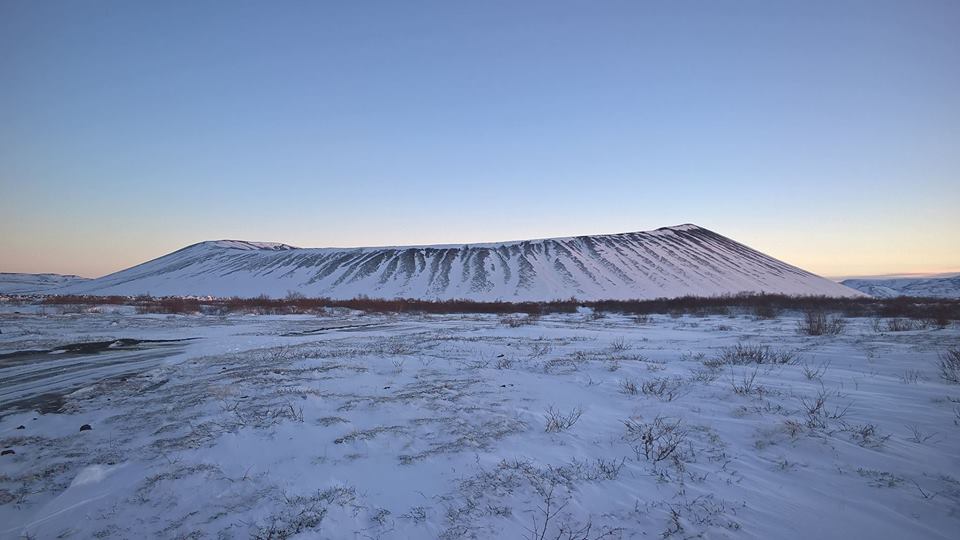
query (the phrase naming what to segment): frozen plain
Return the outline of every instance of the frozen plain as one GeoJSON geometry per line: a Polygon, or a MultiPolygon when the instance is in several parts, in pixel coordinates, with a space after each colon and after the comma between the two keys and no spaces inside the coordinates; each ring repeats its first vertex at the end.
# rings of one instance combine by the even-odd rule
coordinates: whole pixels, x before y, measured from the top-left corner
{"type": "Polygon", "coordinates": [[[734,538],[955,538],[960,526],[960,387],[939,378],[937,355],[960,344],[960,327],[887,332],[868,319],[850,319],[839,336],[804,336],[797,333],[798,313],[764,321],[748,315],[691,317],[572,314],[541,317],[374,315],[344,312],[322,316],[188,316],[138,315],[125,308],[102,308],[99,313],[56,314],[28,306],[4,306],[0,319],[0,354],[121,338],[188,341],[111,347],[76,359],[57,352],[24,364],[11,355],[0,360],[0,447],[16,452],[0,457],[0,538],[734,538]],[[32,393],[58,394],[60,412],[13,409],[32,393]]]}

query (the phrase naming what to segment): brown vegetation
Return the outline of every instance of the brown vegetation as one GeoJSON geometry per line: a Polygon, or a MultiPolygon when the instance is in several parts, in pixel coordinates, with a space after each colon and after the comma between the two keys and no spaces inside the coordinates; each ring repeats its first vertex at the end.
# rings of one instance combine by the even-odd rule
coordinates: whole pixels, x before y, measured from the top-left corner
{"type": "Polygon", "coordinates": [[[936,326],[945,326],[947,322],[960,320],[960,300],[900,297],[891,299],[853,298],[834,298],[818,296],[744,295],[705,297],[684,297],[671,299],[582,301],[574,299],[546,302],[482,302],[467,300],[376,299],[363,296],[343,301],[323,297],[309,298],[292,294],[285,298],[271,298],[264,296],[245,298],[153,297],[149,296],[46,296],[41,301],[49,305],[133,305],[142,313],[207,313],[220,314],[236,312],[271,314],[318,313],[331,308],[343,308],[376,313],[416,313],[439,314],[451,313],[526,314],[573,313],[580,307],[592,308],[596,313],[618,313],[638,316],[660,314],[700,316],[742,314],[773,318],[784,312],[833,313],[849,317],[876,317],[899,318],[937,322],[936,326]]]}

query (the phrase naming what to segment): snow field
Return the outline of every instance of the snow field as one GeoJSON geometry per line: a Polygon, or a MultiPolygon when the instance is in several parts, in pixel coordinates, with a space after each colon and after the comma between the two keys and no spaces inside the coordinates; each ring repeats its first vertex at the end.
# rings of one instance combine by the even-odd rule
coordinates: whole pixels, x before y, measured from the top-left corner
{"type": "Polygon", "coordinates": [[[345,313],[327,316],[141,316],[123,312],[51,317],[36,313],[3,316],[2,352],[103,337],[153,339],[195,338],[159,365],[137,374],[99,380],[69,394],[61,414],[0,410],[0,445],[17,453],[0,457],[0,537],[451,538],[808,538],[954,538],[960,522],[960,386],[940,379],[937,356],[960,342],[960,328],[878,332],[868,319],[850,319],[840,335],[810,337],[797,333],[798,315],[763,321],[744,316],[634,318],[586,314],[501,318],[493,316],[376,316],[345,313]]]}

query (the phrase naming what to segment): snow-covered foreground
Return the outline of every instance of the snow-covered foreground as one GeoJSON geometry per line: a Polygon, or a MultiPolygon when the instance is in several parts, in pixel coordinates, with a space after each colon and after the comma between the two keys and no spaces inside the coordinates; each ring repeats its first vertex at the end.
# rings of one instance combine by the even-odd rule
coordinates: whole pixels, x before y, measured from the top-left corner
{"type": "Polygon", "coordinates": [[[0,353],[119,338],[184,340],[147,363],[124,361],[124,347],[75,357],[76,363],[97,362],[96,369],[75,378],[36,368],[62,352],[31,359],[32,376],[16,357],[0,357],[0,379],[47,380],[43,391],[69,390],[60,413],[0,410],[0,447],[16,452],[0,457],[0,537],[235,538],[690,538],[956,538],[960,517],[960,386],[939,379],[937,355],[960,342],[960,328],[878,333],[869,320],[850,320],[840,336],[799,336],[796,316],[764,321],[745,317],[653,317],[644,322],[621,316],[557,315],[530,322],[487,316],[147,316],[125,312],[60,315],[8,311],[0,316],[0,353]]]}

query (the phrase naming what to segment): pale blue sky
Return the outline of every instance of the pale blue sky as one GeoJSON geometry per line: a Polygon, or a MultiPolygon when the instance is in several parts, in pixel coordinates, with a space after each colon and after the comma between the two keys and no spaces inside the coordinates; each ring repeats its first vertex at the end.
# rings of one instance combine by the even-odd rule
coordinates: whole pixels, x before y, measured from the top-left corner
{"type": "Polygon", "coordinates": [[[639,230],[695,222],[794,264],[828,275],[960,270],[960,1],[692,2],[260,2],[0,1],[0,271],[47,271],[99,276],[201,240],[225,238],[277,241],[309,247],[473,242],[639,230]]]}

